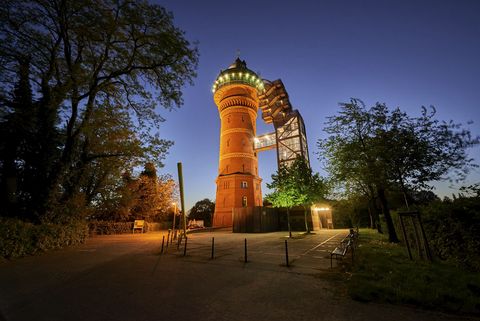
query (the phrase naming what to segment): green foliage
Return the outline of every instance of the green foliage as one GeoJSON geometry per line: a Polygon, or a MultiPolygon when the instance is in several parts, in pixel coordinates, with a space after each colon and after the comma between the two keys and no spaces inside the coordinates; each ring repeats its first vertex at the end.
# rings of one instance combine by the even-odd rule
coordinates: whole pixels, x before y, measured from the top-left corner
{"type": "Polygon", "coordinates": [[[421,207],[422,218],[430,246],[437,258],[445,260],[473,271],[480,272],[480,197],[477,196],[468,198],[462,197],[452,200],[436,201],[421,207]]]}
{"type": "Polygon", "coordinates": [[[398,241],[389,210],[388,194],[400,189],[404,195],[405,202],[412,198],[409,192],[427,188],[431,181],[445,179],[452,170],[457,178],[463,178],[474,165],[466,152],[467,148],[478,144],[478,137],[472,137],[470,131],[462,128],[461,124],[442,122],[434,118],[436,111],[432,108],[430,112],[424,107],[420,117],[410,117],[398,108],[391,110],[384,104],[377,103],[368,110],[359,99],[353,99],[348,103],[341,104],[341,110],[338,114],[329,118],[325,130],[331,136],[318,142],[320,150],[320,160],[325,162],[333,181],[339,185],[348,196],[363,194],[368,201],[373,203],[376,197],[380,201],[391,241],[398,241]]]}
{"type": "Polygon", "coordinates": [[[323,200],[328,192],[327,184],[322,179],[318,173],[313,174],[312,170],[307,163],[302,157],[298,157],[290,166],[281,166],[277,171],[277,173],[272,175],[272,182],[266,186],[274,191],[265,197],[275,207],[284,207],[289,208],[300,205],[309,206],[318,201],[323,200]]]}
{"type": "Polygon", "coordinates": [[[58,249],[67,246],[83,243],[88,235],[88,230],[86,225],[83,221],[71,222],[68,224],[54,224],[50,223],[36,225],[31,223],[26,223],[17,219],[0,218],[0,257],[7,258],[12,258],[35,254],[41,252],[54,249],[58,249]]]}
{"type": "Polygon", "coordinates": [[[480,275],[467,272],[452,265],[439,262],[431,264],[423,261],[410,261],[404,247],[397,244],[389,243],[386,237],[371,230],[360,229],[360,246],[356,254],[356,261],[352,268],[351,277],[347,282],[349,295],[358,301],[371,301],[406,304],[411,304],[430,309],[437,309],[455,312],[480,313],[480,275]]]}
{"type": "Polygon", "coordinates": [[[331,202],[332,209],[333,211],[332,215],[334,222],[335,228],[351,228],[359,226],[363,227],[370,226],[370,219],[367,204],[363,201],[365,200],[352,197],[348,199],[342,199],[331,202]]]}
{"type": "Polygon", "coordinates": [[[188,214],[188,218],[191,219],[200,220],[204,220],[204,225],[207,226],[211,226],[212,224],[212,219],[215,209],[215,203],[208,199],[204,199],[195,203],[195,204],[190,210],[188,214]]]}
{"type": "Polygon", "coordinates": [[[58,205],[65,204],[72,198],[83,198],[87,207],[108,198],[121,182],[122,172],[149,160],[160,165],[171,142],[160,139],[158,129],[163,119],[159,113],[158,104],[168,109],[182,105],[182,87],[193,80],[198,60],[198,50],[184,38],[184,33],[173,25],[173,16],[162,7],[143,1],[38,1],[34,0],[20,1],[3,1],[0,11],[0,111],[0,128],[9,128],[9,135],[0,135],[1,163],[0,184],[2,195],[11,195],[7,202],[0,202],[1,210],[31,220],[45,220],[45,213],[55,210],[58,205]],[[8,144],[7,138],[20,137],[8,144]],[[21,197],[17,202],[14,195],[21,197]]]}

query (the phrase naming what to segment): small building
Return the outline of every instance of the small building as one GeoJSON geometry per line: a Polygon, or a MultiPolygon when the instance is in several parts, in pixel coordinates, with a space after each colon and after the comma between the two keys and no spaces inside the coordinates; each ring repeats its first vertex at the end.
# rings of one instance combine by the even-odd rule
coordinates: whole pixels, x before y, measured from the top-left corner
{"type": "MultiPolygon", "coordinates": [[[[258,233],[288,230],[287,209],[285,208],[262,207],[236,208],[232,209],[232,219],[233,225],[231,230],[235,233],[258,233]]],[[[331,207],[325,206],[313,206],[307,209],[307,223],[310,231],[325,229],[334,229],[331,207]]],[[[305,220],[305,211],[303,207],[294,207],[289,210],[291,231],[306,231],[305,220]]]]}

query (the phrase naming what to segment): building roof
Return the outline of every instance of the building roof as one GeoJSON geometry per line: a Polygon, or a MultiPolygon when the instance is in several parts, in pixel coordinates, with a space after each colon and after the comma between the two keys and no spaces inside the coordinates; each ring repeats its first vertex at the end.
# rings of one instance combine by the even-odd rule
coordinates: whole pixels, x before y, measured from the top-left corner
{"type": "Polygon", "coordinates": [[[237,58],[227,69],[221,70],[214,83],[212,88],[212,92],[214,92],[221,87],[228,84],[235,83],[240,83],[249,85],[258,89],[259,90],[263,90],[263,82],[256,73],[249,69],[247,67],[246,61],[239,58],[237,58]]]}

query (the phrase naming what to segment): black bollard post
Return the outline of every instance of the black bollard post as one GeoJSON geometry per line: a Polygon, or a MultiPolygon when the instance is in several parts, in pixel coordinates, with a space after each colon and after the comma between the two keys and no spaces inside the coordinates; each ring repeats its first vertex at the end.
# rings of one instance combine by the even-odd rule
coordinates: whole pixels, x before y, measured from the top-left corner
{"type": "Polygon", "coordinates": [[[163,254],[164,250],[164,248],[165,236],[163,236],[162,239],[161,254],[163,254]]]}
{"type": "Polygon", "coordinates": [[[288,250],[288,243],[286,239],[285,242],[285,254],[286,262],[286,266],[289,267],[289,263],[288,250]]]}
{"type": "Polygon", "coordinates": [[[212,241],[211,254],[211,259],[213,260],[215,256],[214,255],[214,237],[212,237],[212,241]]]}
{"type": "Polygon", "coordinates": [[[170,232],[171,232],[169,228],[168,232],[166,246],[167,251],[168,249],[170,237],[170,232]]]}
{"type": "Polygon", "coordinates": [[[182,241],[182,237],[181,233],[178,237],[177,248],[178,251],[179,249],[179,247],[182,241]]]}
{"type": "Polygon", "coordinates": [[[184,256],[186,256],[187,248],[187,240],[188,240],[187,236],[185,236],[184,251],[183,257],[184,256]]]}
{"type": "Polygon", "coordinates": [[[247,240],[245,237],[244,246],[244,262],[246,263],[248,262],[247,253],[247,240]]]}

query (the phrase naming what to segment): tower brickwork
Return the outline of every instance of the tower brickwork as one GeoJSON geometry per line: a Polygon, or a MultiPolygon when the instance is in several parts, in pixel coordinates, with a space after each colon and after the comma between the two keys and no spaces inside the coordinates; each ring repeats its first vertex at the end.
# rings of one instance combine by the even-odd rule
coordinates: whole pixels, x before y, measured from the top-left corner
{"type": "Polygon", "coordinates": [[[214,100],[219,112],[221,124],[220,135],[219,166],[217,179],[216,202],[213,225],[219,227],[231,227],[233,222],[232,215],[232,208],[262,206],[261,179],[258,175],[258,159],[254,147],[254,138],[256,134],[256,119],[259,106],[258,91],[263,88],[263,84],[256,74],[247,68],[245,62],[238,59],[227,69],[221,72],[213,86],[214,100]]]}

